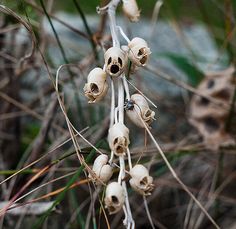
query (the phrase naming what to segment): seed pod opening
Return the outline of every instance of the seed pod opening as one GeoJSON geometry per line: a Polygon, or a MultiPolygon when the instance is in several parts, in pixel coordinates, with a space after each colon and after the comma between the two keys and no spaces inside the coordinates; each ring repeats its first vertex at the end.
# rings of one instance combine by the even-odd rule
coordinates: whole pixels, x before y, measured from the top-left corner
{"type": "Polygon", "coordinates": [[[124,204],[125,200],[125,196],[123,187],[117,182],[113,182],[109,184],[108,183],[106,190],[105,199],[105,203],[107,210],[108,208],[109,214],[114,214],[121,210],[124,204]]]}
{"type": "Polygon", "coordinates": [[[123,0],[123,4],[122,8],[124,13],[129,19],[131,22],[135,22],[139,21],[140,13],[140,9],[139,11],[138,6],[136,0],[123,0]]]}
{"type": "Polygon", "coordinates": [[[106,51],[104,55],[105,63],[105,68],[108,75],[116,77],[123,73],[126,67],[127,63],[127,57],[126,53],[119,48],[117,47],[111,47],[106,51]]]}
{"type": "MultiPolygon", "coordinates": [[[[92,169],[94,173],[95,173],[97,177],[97,178],[95,177],[95,183],[98,183],[99,185],[99,178],[101,181],[105,183],[109,181],[112,176],[113,172],[113,171],[112,167],[108,164],[108,156],[104,154],[101,154],[103,155],[99,155],[95,160],[92,169]]],[[[90,173],[89,175],[90,179],[92,177],[90,173]]]]}
{"type": "Polygon", "coordinates": [[[137,164],[130,170],[130,174],[131,178],[129,182],[132,188],[137,192],[142,195],[151,195],[151,193],[154,187],[153,183],[153,179],[149,174],[148,170],[142,165],[141,164],[137,164]]]}
{"type": "Polygon", "coordinates": [[[134,94],[131,96],[131,100],[133,104],[133,105],[132,109],[127,109],[126,112],[127,115],[132,122],[139,127],[144,128],[145,128],[144,124],[143,123],[140,119],[140,116],[142,119],[147,125],[148,126],[155,120],[154,115],[155,117],[155,112],[150,109],[147,100],[140,94],[134,94]]]}
{"type": "Polygon", "coordinates": [[[109,145],[111,150],[118,156],[124,155],[130,142],[129,139],[129,130],[125,125],[120,123],[116,123],[109,129],[108,138],[109,145]]]}
{"type": "Polygon", "coordinates": [[[148,60],[151,53],[151,52],[145,40],[141,38],[137,37],[135,37],[130,41],[128,45],[129,49],[128,56],[129,58],[135,65],[140,66],[144,66],[146,65],[148,60]]]}
{"type": "Polygon", "coordinates": [[[90,100],[87,102],[91,103],[94,103],[104,98],[107,93],[108,89],[108,85],[106,79],[107,77],[105,72],[100,68],[94,68],[89,74],[87,78],[87,82],[85,85],[83,91],[84,89],[85,96],[90,100]]]}

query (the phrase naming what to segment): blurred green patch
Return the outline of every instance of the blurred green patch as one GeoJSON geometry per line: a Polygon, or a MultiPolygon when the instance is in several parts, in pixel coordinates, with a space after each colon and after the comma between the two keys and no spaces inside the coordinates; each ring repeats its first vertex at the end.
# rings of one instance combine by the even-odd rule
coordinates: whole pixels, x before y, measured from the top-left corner
{"type": "Polygon", "coordinates": [[[187,77],[190,84],[194,86],[197,86],[203,78],[204,77],[204,73],[201,71],[192,63],[190,61],[187,57],[171,53],[162,53],[160,54],[156,54],[157,58],[164,58],[169,60],[170,61],[179,69],[184,73],[185,73],[187,77]]]}
{"type": "Polygon", "coordinates": [[[29,124],[24,126],[24,130],[22,134],[21,144],[20,148],[20,152],[23,154],[28,147],[32,142],[38,134],[40,130],[40,123],[36,122],[30,122],[29,124]]]}

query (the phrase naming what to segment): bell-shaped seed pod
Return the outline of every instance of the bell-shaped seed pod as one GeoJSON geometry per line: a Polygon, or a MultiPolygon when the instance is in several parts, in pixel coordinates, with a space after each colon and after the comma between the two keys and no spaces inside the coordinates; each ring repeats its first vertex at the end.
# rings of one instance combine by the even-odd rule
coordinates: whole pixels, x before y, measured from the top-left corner
{"type": "MultiPolygon", "coordinates": [[[[93,171],[96,175],[98,179],[95,179],[95,182],[98,183],[99,183],[99,179],[100,180],[105,183],[109,181],[113,173],[112,165],[111,167],[108,163],[108,156],[104,154],[101,154],[103,155],[99,155],[95,160],[92,169],[93,171]]],[[[90,173],[89,175],[90,179],[92,177],[90,173]]]]}
{"type": "Polygon", "coordinates": [[[106,189],[105,200],[105,205],[109,212],[109,214],[114,214],[121,210],[124,204],[125,200],[125,196],[123,187],[117,182],[113,182],[109,184],[108,184],[106,189]]]}
{"type": "Polygon", "coordinates": [[[137,164],[130,170],[130,174],[131,178],[129,182],[132,188],[137,192],[142,195],[151,195],[151,191],[153,190],[154,186],[152,182],[153,182],[153,179],[149,174],[148,170],[143,165],[139,164],[137,164]]]}
{"type": "Polygon", "coordinates": [[[122,7],[124,14],[128,17],[131,22],[137,22],[139,20],[140,14],[140,10],[138,8],[136,0],[123,0],[123,5],[122,7]]]}
{"type": "Polygon", "coordinates": [[[141,117],[148,127],[155,119],[154,116],[155,116],[155,112],[150,109],[147,100],[140,94],[134,94],[131,96],[131,100],[133,104],[133,108],[132,106],[131,108],[126,110],[126,113],[129,118],[133,123],[139,127],[144,128],[145,128],[144,124],[143,123],[140,119],[141,117]]]}
{"type": "Polygon", "coordinates": [[[128,58],[127,59],[127,55],[124,51],[117,47],[111,47],[106,51],[104,55],[105,63],[105,69],[108,75],[116,77],[123,73],[126,67],[128,58]]]}
{"type": "Polygon", "coordinates": [[[87,78],[87,82],[84,87],[84,91],[85,95],[89,100],[88,102],[90,103],[94,103],[103,99],[106,94],[107,94],[108,88],[108,84],[106,80],[107,77],[105,72],[100,68],[96,67],[98,68],[94,68],[89,74],[87,78]]]}
{"type": "Polygon", "coordinates": [[[124,155],[125,154],[129,144],[130,143],[129,138],[129,130],[124,124],[120,123],[116,123],[109,129],[108,138],[109,145],[111,150],[118,156],[124,155]]]}
{"type": "MultiPolygon", "coordinates": [[[[125,75],[128,76],[131,74],[135,74],[137,71],[139,67],[140,66],[138,66],[130,61],[128,61],[126,67],[125,71],[125,75]]],[[[124,52],[128,53],[129,51],[129,47],[125,45],[121,46],[121,48],[124,52]]]]}
{"type": "Polygon", "coordinates": [[[140,66],[145,66],[148,60],[151,53],[151,52],[145,40],[141,38],[137,37],[135,37],[130,41],[128,45],[129,49],[128,56],[129,58],[135,65],[140,66]]]}

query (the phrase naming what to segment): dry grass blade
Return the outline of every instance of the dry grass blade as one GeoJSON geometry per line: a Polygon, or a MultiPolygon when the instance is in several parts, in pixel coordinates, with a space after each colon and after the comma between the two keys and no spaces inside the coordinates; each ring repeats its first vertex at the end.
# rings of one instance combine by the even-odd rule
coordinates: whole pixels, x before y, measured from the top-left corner
{"type": "Polygon", "coordinates": [[[143,196],[143,200],[146,212],[147,215],[151,226],[153,228],[151,229],[155,229],[155,228],[150,212],[148,206],[147,200],[145,196],[143,196]]]}
{"type": "MultiPolygon", "coordinates": [[[[56,21],[60,23],[71,30],[72,31],[87,39],[89,39],[89,37],[84,33],[76,28],[65,22],[57,17],[50,13],[47,14],[56,21]]],[[[26,0],[25,1],[25,2],[34,8],[41,13],[44,14],[43,10],[35,4],[30,1],[26,0]]]]}
{"type": "MultiPolygon", "coordinates": [[[[65,187],[61,188],[60,188],[44,195],[29,201],[22,203],[18,204],[8,208],[7,211],[13,209],[27,205],[37,202],[41,200],[43,200],[53,196],[57,195],[62,192],[67,188],[65,187]]],[[[77,187],[81,185],[89,182],[89,180],[87,179],[83,179],[85,180],[82,180],[78,182],[76,182],[69,187],[68,189],[71,189],[77,187]]],[[[7,203],[11,205],[14,203],[7,203]]]]}
{"type": "MultiPolygon", "coordinates": [[[[16,216],[21,216],[26,214],[29,215],[40,215],[44,213],[52,206],[53,202],[37,202],[35,203],[30,204],[32,205],[27,206],[13,205],[11,209],[11,211],[9,208],[7,213],[16,216]]],[[[4,202],[0,202],[0,209],[3,205],[4,207],[7,203],[6,201],[4,202]]]]}
{"type": "Polygon", "coordinates": [[[185,83],[176,79],[175,79],[167,74],[157,69],[153,66],[152,65],[148,65],[145,69],[162,78],[176,85],[197,95],[207,99],[215,105],[216,105],[218,109],[225,109],[230,110],[230,104],[228,103],[223,102],[204,94],[200,91],[185,83]]]}
{"type": "MultiPolygon", "coordinates": [[[[207,211],[210,208],[217,198],[218,196],[224,189],[232,180],[234,178],[235,178],[236,173],[235,172],[233,173],[218,187],[213,194],[213,197],[206,203],[205,208],[207,211]]],[[[197,219],[196,224],[195,222],[195,227],[196,229],[199,228],[200,225],[204,217],[205,216],[201,213],[197,219]]]]}
{"type": "Polygon", "coordinates": [[[31,38],[31,48],[30,52],[20,59],[20,64],[25,60],[31,58],[34,53],[36,44],[36,38],[33,31],[31,27],[23,18],[18,15],[13,11],[7,7],[3,5],[0,5],[0,11],[14,17],[20,23],[24,26],[29,33],[31,38]]]}
{"type": "MultiPolygon", "coordinates": [[[[1,97],[7,101],[7,102],[11,103],[22,110],[34,117],[42,121],[44,120],[44,117],[39,114],[33,110],[32,110],[23,104],[17,101],[6,94],[2,92],[0,92],[0,97],[1,97]]],[[[52,122],[52,126],[56,129],[62,133],[64,133],[67,131],[65,130],[61,127],[53,123],[52,122]]]]}
{"type": "MultiPolygon", "coordinates": [[[[27,165],[16,172],[7,178],[0,182],[0,186],[1,185],[11,179],[25,170],[30,167],[41,161],[43,159],[48,156],[53,152],[61,147],[65,144],[69,142],[70,140],[71,142],[71,138],[68,139],[51,150],[49,152],[45,154],[41,157],[27,165]]],[[[77,134],[76,135],[77,137],[77,134]]]]}
{"type": "Polygon", "coordinates": [[[43,185],[40,185],[34,189],[28,192],[20,197],[13,202],[16,203],[28,196],[33,193],[46,186],[60,180],[70,176],[74,174],[75,174],[76,170],[75,172],[72,172],[59,177],[51,180],[47,182],[42,184],[43,185]]]}
{"type": "Polygon", "coordinates": [[[51,165],[49,165],[47,166],[42,169],[29,180],[19,191],[16,195],[12,197],[8,204],[2,209],[0,211],[0,217],[2,217],[13,203],[21,194],[27,187],[37,179],[49,169],[50,169],[51,165]]]}
{"type": "MultiPolygon", "coordinates": [[[[77,156],[82,166],[83,164],[87,170],[92,176],[96,176],[94,172],[92,170],[87,164],[84,159],[81,155],[80,152],[80,148],[76,138],[75,139],[75,135],[74,131],[87,143],[97,152],[101,154],[103,153],[95,146],[85,138],[84,138],[82,134],[79,133],[70,121],[67,115],[65,107],[63,102],[60,96],[58,85],[59,77],[60,70],[65,66],[69,66],[72,64],[64,64],[66,65],[62,65],[58,68],[56,76],[55,88],[58,101],[61,109],[66,121],[71,137],[73,143],[76,151],[77,156]]],[[[105,183],[101,181],[99,177],[95,177],[103,184],[105,183]]]]}
{"type": "Polygon", "coordinates": [[[136,112],[144,126],[148,134],[156,147],[160,154],[167,166],[173,176],[176,180],[181,186],[188,194],[202,211],[212,223],[217,229],[221,229],[220,228],[217,224],[213,219],[202,205],[191,192],[187,187],[180,179],[170,164],[164,153],[157,142],[149,129],[146,124],[143,120],[138,111],[134,108],[136,112]]]}

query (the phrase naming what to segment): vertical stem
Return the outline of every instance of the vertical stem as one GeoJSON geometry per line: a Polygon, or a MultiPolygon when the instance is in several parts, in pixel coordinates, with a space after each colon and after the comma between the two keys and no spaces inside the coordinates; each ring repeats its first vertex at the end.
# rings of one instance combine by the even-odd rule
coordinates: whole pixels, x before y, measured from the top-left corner
{"type": "Polygon", "coordinates": [[[115,15],[115,11],[120,1],[121,0],[114,0],[110,3],[112,4],[109,6],[108,14],[110,22],[109,20],[110,29],[113,43],[114,48],[115,47],[120,47],[120,43],[117,35],[117,31],[115,15]]]}
{"type": "Polygon", "coordinates": [[[111,79],[111,104],[110,119],[110,128],[114,123],[115,107],[115,92],[113,79],[111,79]]]}
{"type": "Polygon", "coordinates": [[[119,78],[118,81],[118,101],[119,117],[119,121],[120,123],[124,123],[124,88],[122,82],[122,78],[119,78]]]}
{"type": "Polygon", "coordinates": [[[126,95],[126,99],[130,100],[130,95],[127,81],[124,75],[122,78],[125,91],[126,95]]]}
{"type": "MultiPolygon", "coordinates": [[[[127,190],[125,181],[121,181],[125,176],[125,163],[124,156],[119,156],[120,170],[120,172],[118,178],[118,183],[122,184],[123,190],[124,188],[125,198],[125,206],[123,207],[125,216],[124,225],[128,228],[132,227],[133,229],[135,226],[130,207],[129,202],[127,190]]],[[[120,48],[120,42],[117,33],[117,28],[115,16],[116,9],[120,1],[121,0],[112,0],[109,5],[108,12],[110,29],[113,43],[113,47],[117,47],[120,48]]],[[[126,89],[126,96],[129,96],[129,92],[128,88],[125,84],[123,85],[123,81],[124,75],[122,74],[118,79],[118,122],[123,124],[124,122],[124,88],[125,90],[126,89]],[[125,89],[124,87],[124,85],[126,86],[127,87],[125,89]]],[[[114,106],[115,108],[114,97],[115,97],[112,93],[111,112],[111,116],[112,120],[110,122],[110,127],[114,122],[114,114],[113,114],[115,111],[114,106]]],[[[131,160],[130,155],[128,155],[129,157],[129,165],[132,166],[131,164],[131,160]]],[[[112,85],[112,91],[114,91],[114,85],[112,85]]],[[[127,149],[127,153],[129,154],[129,151],[127,149]]]]}

